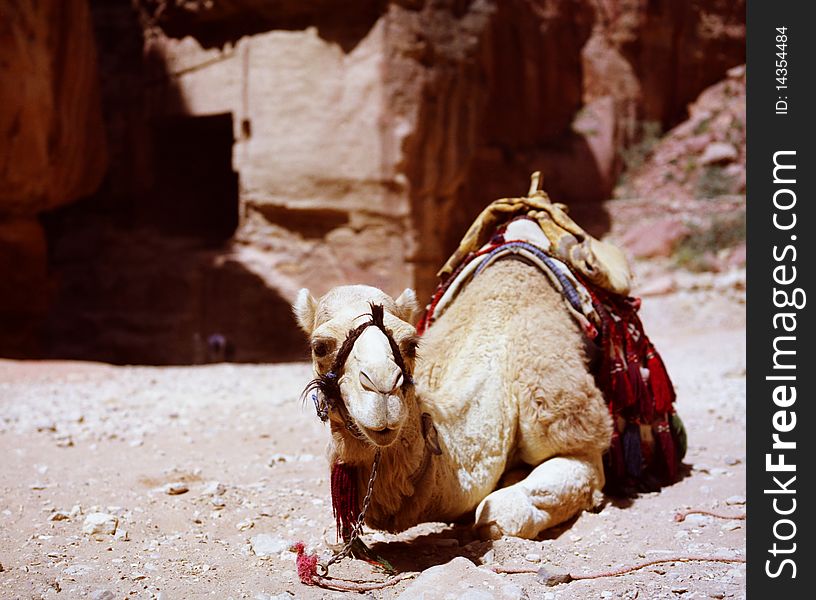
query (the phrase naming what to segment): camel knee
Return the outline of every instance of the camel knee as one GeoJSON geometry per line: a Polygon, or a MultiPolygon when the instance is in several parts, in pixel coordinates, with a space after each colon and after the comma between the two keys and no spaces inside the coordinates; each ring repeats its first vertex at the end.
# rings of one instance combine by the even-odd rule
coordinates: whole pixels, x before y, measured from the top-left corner
{"type": "Polygon", "coordinates": [[[476,526],[481,536],[495,538],[505,535],[527,538],[534,538],[542,531],[569,519],[582,510],[592,509],[600,505],[603,499],[602,489],[604,482],[600,456],[597,460],[575,457],[557,457],[544,462],[533,470],[527,478],[509,487],[494,491],[479,504],[476,513],[476,526]]]}

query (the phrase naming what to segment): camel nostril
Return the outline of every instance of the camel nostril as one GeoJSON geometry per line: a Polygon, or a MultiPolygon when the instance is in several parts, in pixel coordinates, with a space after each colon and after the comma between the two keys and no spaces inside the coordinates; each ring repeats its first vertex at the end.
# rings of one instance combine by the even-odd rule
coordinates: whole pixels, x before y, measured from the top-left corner
{"type": "Polygon", "coordinates": [[[361,370],[359,376],[360,383],[364,389],[374,392],[379,392],[377,387],[368,375],[368,374],[361,370]]]}

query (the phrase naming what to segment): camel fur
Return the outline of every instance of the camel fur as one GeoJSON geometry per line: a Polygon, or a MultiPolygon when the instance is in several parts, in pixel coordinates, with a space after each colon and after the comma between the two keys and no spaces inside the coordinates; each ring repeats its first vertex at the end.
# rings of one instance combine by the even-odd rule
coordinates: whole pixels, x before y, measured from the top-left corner
{"type": "Polygon", "coordinates": [[[418,307],[414,292],[408,289],[395,300],[376,288],[361,286],[339,286],[318,300],[302,289],[293,307],[298,323],[310,338],[315,375],[324,374],[349,331],[369,318],[371,302],[385,306],[385,325],[403,352],[407,371],[412,372],[415,385],[402,388],[403,378],[384,333],[369,326],[356,341],[338,383],[350,419],[364,436],[362,441],[349,432],[337,410],[330,411],[330,462],[340,461],[356,467],[360,498],[364,496],[376,447],[381,449],[381,461],[365,523],[370,527],[395,532],[425,521],[473,521],[483,537],[517,536],[532,539],[545,530],[601,503],[604,481],[602,455],[609,445],[612,426],[606,403],[591,374],[591,353],[583,334],[566,309],[562,297],[536,268],[510,257],[493,263],[460,294],[456,301],[418,341],[414,324],[418,307]],[[525,478],[505,487],[498,487],[504,475],[521,467],[531,471],[525,478]],[[436,430],[423,432],[422,413],[429,413],[436,430]],[[430,442],[437,443],[442,452],[426,460],[430,442]],[[419,342],[415,360],[411,350],[419,342]]]}

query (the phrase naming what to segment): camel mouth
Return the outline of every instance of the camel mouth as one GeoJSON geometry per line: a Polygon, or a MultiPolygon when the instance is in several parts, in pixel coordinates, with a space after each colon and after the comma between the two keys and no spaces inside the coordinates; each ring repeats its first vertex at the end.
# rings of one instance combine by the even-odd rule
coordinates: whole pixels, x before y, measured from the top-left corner
{"type": "Polygon", "coordinates": [[[385,447],[389,446],[396,440],[398,432],[398,428],[386,428],[379,430],[371,429],[360,425],[360,428],[368,439],[376,446],[385,447]]]}

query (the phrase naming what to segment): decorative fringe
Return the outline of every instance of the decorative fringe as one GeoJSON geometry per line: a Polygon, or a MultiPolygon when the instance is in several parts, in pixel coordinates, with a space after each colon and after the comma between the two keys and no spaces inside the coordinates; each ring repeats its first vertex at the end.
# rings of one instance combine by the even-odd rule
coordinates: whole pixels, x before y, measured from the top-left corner
{"type": "Polygon", "coordinates": [[[678,465],[677,455],[674,442],[669,425],[664,419],[654,424],[653,429],[655,436],[666,470],[667,480],[671,482],[675,481],[677,477],[678,465]]]}
{"type": "Polygon", "coordinates": [[[623,431],[622,442],[624,459],[628,475],[636,479],[641,476],[643,465],[643,461],[641,445],[640,428],[636,423],[628,423],[623,431]]]}
{"type": "Polygon", "coordinates": [[[650,343],[648,354],[647,366],[649,371],[649,382],[654,402],[654,410],[658,413],[663,413],[672,412],[672,405],[675,400],[676,396],[673,386],[661,357],[650,343]]]}
{"type": "Polygon", "coordinates": [[[613,429],[611,444],[608,452],[609,472],[613,475],[615,479],[621,481],[625,476],[625,464],[621,438],[617,428],[613,429]]]}
{"type": "Polygon", "coordinates": [[[348,541],[351,531],[359,513],[359,501],[356,480],[356,468],[341,462],[336,462],[332,468],[331,477],[331,494],[333,513],[336,521],[337,535],[338,540],[348,541]]]}
{"type": "Polygon", "coordinates": [[[649,392],[643,379],[638,358],[634,356],[629,356],[627,371],[633,394],[633,404],[639,408],[639,418],[646,422],[650,422],[654,414],[654,408],[651,394],[649,392]]]}
{"type": "Polygon", "coordinates": [[[296,565],[299,578],[304,585],[314,585],[313,577],[317,576],[317,568],[318,558],[316,554],[307,555],[305,552],[305,546],[303,542],[299,540],[291,549],[297,552],[296,565]]]}

